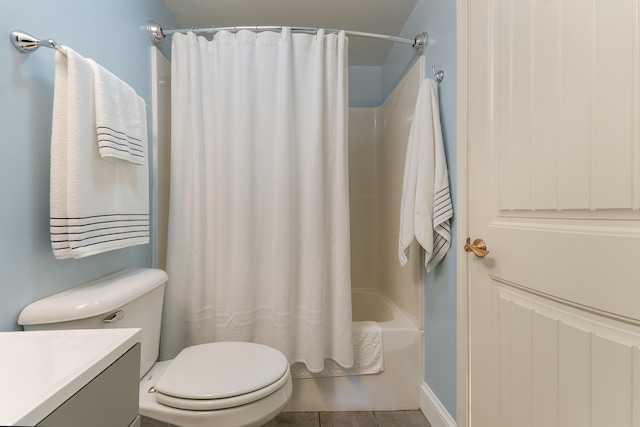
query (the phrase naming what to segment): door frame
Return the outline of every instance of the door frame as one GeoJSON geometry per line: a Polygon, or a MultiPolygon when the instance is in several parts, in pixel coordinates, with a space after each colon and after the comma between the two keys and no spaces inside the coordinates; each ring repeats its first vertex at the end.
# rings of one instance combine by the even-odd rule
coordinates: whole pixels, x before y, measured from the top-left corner
{"type": "Polygon", "coordinates": [[[468,288],[469,281],[468,254],[464,252],[464,247],[469,230],[468,156],[469,131],[468,126],[468,94],[469,6],[469,0],[456,0],[456,7],[457,91],[457,111],[456,115],[457,139],[456,145],[457,153],[457,195],[456,199],[457,209],[457,270],[457,285],[456,289],[457,307],[457,341],[456,420],[457,427],[467,427],[469,423],[470,398],[469,393],[469,314],[468,288]]]}

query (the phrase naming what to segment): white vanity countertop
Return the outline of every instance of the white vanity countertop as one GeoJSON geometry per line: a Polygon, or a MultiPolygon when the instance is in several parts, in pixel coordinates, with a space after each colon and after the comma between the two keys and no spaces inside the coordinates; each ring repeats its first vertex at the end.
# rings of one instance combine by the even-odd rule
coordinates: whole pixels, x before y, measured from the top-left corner
{"type": "Polygon", "coordinates": [[[34,425],[39,422],[114,362],[140,340],[140,329],[122,329],[38,331],[0,333],[0,425],[34,425]]]}

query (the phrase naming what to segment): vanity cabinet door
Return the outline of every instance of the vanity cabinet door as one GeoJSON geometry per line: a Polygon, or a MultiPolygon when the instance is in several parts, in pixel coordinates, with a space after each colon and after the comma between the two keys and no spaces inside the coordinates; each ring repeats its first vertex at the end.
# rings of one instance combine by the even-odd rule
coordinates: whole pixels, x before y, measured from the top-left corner
{"type": "Polygon", "coordinates": [[[139,400],[140,343],[138,343],[48,416],[40,422],[37,426],[58,427],[81,426],[104,427],[128,427],[138,414],[139,400]]]}

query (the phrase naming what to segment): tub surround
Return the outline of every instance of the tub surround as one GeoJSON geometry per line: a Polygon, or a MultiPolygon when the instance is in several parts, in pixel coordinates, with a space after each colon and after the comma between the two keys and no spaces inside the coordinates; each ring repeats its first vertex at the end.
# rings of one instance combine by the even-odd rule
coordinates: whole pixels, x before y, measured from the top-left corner
{"type": "MultiPolygon", "coordinates": [[[[0,375],[3,385],[0,389],[0,425],[36,425],[111,365],[139,342],[141,335],[139,329],[111,329],[107,330],[75,330],[12,332],[0,333],[0,347],[4,349],[0,354],[0,375]]],[[[134,396],[137,398],[137,387],[134,396]]]]}
{"type": "Polygon", "coordinates": [[[382,335],[384,358],[384,372],[368,375],[293,379],[293,396],[284,412],[333,411],[370,411],[411,410],[419,408],[420,387],[422,383],[423,351],[423,334],[402,311],[381,292],[374,289],[353,289],[352,298],[354,309],[354,320],[363,321],[377,321],[382,330],[382,335]]]}
{"type": "Polygon", "coordinates": [[[421,279],[425,273],[423,262],[423,250],[415,241],[411,244],[410,251],[412,255],[405,266],[400,265],[398,253],[398,242],[400,218],[400,207],[407,145],[420,85],[425,75],[425,58],[421,57],[413,66],[380,107],[383,125],[380,140],[380,172],[379,176],[381,196],[380,203],[381,226],[380,231],[381,291],[404,312],[419,329],[423,330],[423,299],[424,287],[421,279]]]}
{"type": "Polygon", "coordinates": [[[351,260],[352,288],[372,288],[380,290],[400,308],[417,328],[423,329],[423,291],[422,276],[424,269],[422,261],[422,250],[415,241],[411,246],[412,256],[404,267],[400,264],[398,256],[398,242],[400,207],[406,150],[419,87],[425,75],[425,59],[421,56],[381,106],[376,108],[349,108],[349,165],[351,228],[351,260]]]}

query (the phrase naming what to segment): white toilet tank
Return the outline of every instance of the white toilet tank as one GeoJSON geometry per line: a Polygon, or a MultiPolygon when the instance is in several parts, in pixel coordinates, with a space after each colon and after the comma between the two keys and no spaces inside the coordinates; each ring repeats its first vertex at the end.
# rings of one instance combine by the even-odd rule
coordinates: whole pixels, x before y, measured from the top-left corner
{"type": "Polygon", "coordinates": [[[27,330],[93,329],[110,328],[141,328],[141,377],[152,367],[158,357],[163,299],[164,287],[168,277],[164,271],[150,268],[138,269],[130,268],[112,274],[85,284],[37,301],[24,308],[17,322],[27,330]]]}

